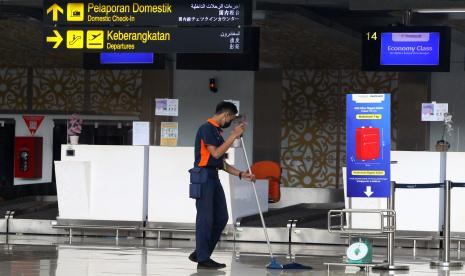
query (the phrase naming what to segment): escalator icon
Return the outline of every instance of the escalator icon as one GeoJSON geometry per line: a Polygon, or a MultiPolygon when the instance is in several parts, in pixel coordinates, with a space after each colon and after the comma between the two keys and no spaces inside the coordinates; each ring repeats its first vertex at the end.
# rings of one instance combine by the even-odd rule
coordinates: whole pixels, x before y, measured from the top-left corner
{"type": "Polygon", "coordinates": [[[83,49],[84,43],[84,31],[82,30],[68,30],[66,35],[67,47],[69,49],[83,49]]]}
{"type": "Polygon", "coordinates": [[[73,35],[73,37],[70,43],[68,44],[73,45],[79,40],[83,38],[82,37],[77,35],[73,35]]]}

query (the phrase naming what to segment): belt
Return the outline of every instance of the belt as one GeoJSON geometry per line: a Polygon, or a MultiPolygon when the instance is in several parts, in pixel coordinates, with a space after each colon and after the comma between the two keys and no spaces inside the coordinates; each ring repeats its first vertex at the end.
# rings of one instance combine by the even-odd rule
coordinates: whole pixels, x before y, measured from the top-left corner
{"type": "Polygon", "coordinates": [[[217,167],[202,167],[208,170],[215,171],[219,171],[219,168],[217,167]]]}

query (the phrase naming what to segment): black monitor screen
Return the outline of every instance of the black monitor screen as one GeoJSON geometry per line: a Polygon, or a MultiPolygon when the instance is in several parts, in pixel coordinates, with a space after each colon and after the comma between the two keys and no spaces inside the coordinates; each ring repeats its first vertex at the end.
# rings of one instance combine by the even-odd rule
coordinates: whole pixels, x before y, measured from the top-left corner
{"type": "Polygon", "coordinates": [[[450,67],[450,29],[447,27],[404,26],[400,27],[381,27],[367,28],[363,35],[362,58],[362,66],[363,70],[376,71],[449,71],[450,67]]]}

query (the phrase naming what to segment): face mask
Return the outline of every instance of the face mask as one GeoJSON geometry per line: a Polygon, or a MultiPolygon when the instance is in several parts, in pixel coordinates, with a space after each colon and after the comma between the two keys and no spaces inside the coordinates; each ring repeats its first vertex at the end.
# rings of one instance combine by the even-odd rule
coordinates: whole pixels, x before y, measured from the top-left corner
{"type": "Polygon", "coordinates": [[[226,123],[222,126],[221,127],[222,129],[226,129],[226,128],[230,127],[232,122],[231,121],[229,122],[224,122],[226,123]]]}

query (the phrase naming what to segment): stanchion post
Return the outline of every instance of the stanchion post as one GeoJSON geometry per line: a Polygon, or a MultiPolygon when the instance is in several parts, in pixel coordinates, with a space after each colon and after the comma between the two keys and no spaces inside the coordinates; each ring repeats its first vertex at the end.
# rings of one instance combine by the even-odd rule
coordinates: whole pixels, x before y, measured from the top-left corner
{"type": "Polygon", "coordinates": [[[445,262],[450,262],[450,212],[451,186],[451,182],[449,181],[445,181],[445,185],[444,202],[445,200],[444,209],[444,238],[443,245],[444,243],[443,260],[445,262]]]}
{"type": "MultiPolygon", "coordinates": [[[[388,233],[387,242],[387,253],[389,267],[394,265],[394,258],[393,253],[394,249],[395,237],[395,230],[394,232],[388,233]]],[[[387,209],[394,210],[395,210],[395,182],[391,182],[390,189],[391,196],[388,198],[387,203],[387,209]]],[[[388,227],[392,227],[393,221],[392,223],[392,218],[389,218],[388,223],[388,227]]]]}
{"type": "Polygon", "coordinates": [[[451,187],[452,181],[446,180],[444,184],[444,226],[443,231],[444,235],[443,236],[443,255],[442,260],[431,262],[431,266],[442,267],[459,267],[463,266],[463,263],[459,261],[450,261],[450,215],[451,209],[450,211],[451,201],[451,187]]]}
{"type": "MultiPolygon", "coordinates": [[[[387,270],[409,270],[409,266],[403,265],[395,265],[394,258],[395,233],[395,231],[388,233],[387,238],[387,264],[381,266],[375,267],[376,269],[387,270]]],[[[395,182],[391,180],[390,192],[391,196],[387,200],[387,209],[395,211],[395,182]]],[[[387,224],[388,228],[392,227],[394,223],[394,217],[388,217],[387,224]]]]}

